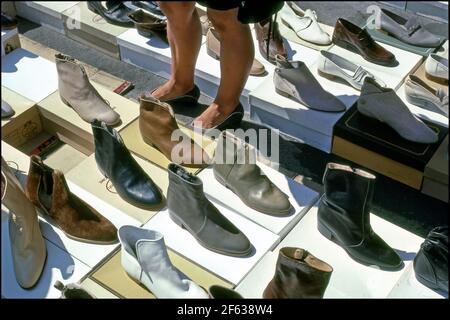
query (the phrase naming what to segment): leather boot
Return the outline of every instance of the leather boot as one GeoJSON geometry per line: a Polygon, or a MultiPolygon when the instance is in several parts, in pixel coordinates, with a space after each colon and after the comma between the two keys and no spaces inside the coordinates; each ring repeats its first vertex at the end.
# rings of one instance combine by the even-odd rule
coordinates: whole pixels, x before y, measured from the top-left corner
{"type": "Polygon", "coordinates": [[[158,209],[164,207],[164,197],[160,190],[134,159],[125,145],[119,133],[115,130],[104,123],[95,120],[92,124],[95,146],[95,159],[100,172],[111,181],[120,197],[127,202],[140,208],[152,210],[158,209]]]}
{"type": "Polygon", "coordinates": [[[274,277],[269,283],[263,293],[263,298],[268,299],[304,298],[317,299],[322,298],[328,285],[333,269],[329,264],[315,257],[307,251],[301,248],[285,247],[280,249],[274,277]]]}
{"type": "Polygon", "coordinates": [[[85,121],[90,123],[95,119],[103,121],[109,125],[117,125],[120,121],[120,117],[118,113],[113,110],[92,85],[88,78],[84,67],[69,56],[58,53],[55,57],[58,76],[58,83],[59,93],[62,101],[71,108],[85,121]]]}
{"type": "Polygon", "coordinates": [[[168,205],[168,209],[171,219],[181,227],[191,233],[201,245],[212,251],[223,254],[233,256],[245,256],[251,251],[252,247],[246,236],[221,214],[217,208],[208,200],[204,194],[202,181],[197,177],[188,173],[182,167],[172,163],[168,166],[169,176],[169,185],[167,199],[168,205]]]}
{"type": "Polygon", "coordinates": [[[144,141],[148,144],[155,147],[173,162],[181,164],[187,167],[203,167],[211,162],[205,151],[189,137],[180,130],[174,116],[174,113],[170,105],[151,96],[141,96],[140,101],[140,109],[139,126],[141,135],[144,141]],[[176,140],[172,141],[172,134],[176,129],[179,134],[177,137],[181,137],[182,141],[176,140]],[[174,158],[171,157],[174,150],[174,158]]]}
{"type": "Polygon", "coordinates": [[[143,285],[158,298],[207,298],[209,297],[206,291],[190,279],[173,265],[168,254],[163,235],[156,231],[127,225],[119,228],[119,238],[122,246],[121,255],[121,263],[127,274],[130,277],[136,282],[143,285]]]}
{"type": "Polygon", "coordinates": [[[44,164],[40,158],[33,155],[30,159],[30,166],[26,189],[26,193],[29,199],[40,209],[47,219],[52,221],[70,238],[82,242],[98,244],[112,244],[117,242],[117,230],[113,224],[101,215],[94,209],[71,192],[68,187],[64,176],[62,172],[55,170],[44,164]]]}
{"type": "Polygon", "coordinates": [[[2,156],[1,161],[1,196],[2,202],[10,211],[11,215],[9,219],[9,232],[13,264],[17,282],[23,288],[28,289],[33,287],[39,279],[42,273],[45,264],[47,252],[45,242],[39,226],[38,215],[34,206],[27,198],[22,189],[19,182],[5,161],[2,156]]]}
{"type": "Polygon", "coordinates": [[[287,54],[286,50],[284,46],[283,39],[279,31],[278,24],[270,19],[263,21],[254,24],[259,49],[262,56],[271,63],[275,65],[275,56],[280,55],[287,58],[287,54]]]}
{"type": "Polygon", "coordinates": [[[323,180],[325,193],[320,202],[318,212],[318,229],[322,235],[339,245],[356,261],[365,265],[374,265],[384,270],[400,270],[403,266],[403,262],[394,250],[379,237],[372,229],[370,223],[370,212],[375,180],[375,176],[365,171],[334,163],[328,163],[323,180]]]}
{"type": "Polygon", "coordinates": [[[234,138],[228,137],[223,134],[219,137],[213,168],[214,175],[217,181],[235,193],[249,207],[260,212],[275,216],[286,216],[292,213],[288,196],[272,183],[256,164],[256,155],[250,151],[249,146],[234,138]]]}

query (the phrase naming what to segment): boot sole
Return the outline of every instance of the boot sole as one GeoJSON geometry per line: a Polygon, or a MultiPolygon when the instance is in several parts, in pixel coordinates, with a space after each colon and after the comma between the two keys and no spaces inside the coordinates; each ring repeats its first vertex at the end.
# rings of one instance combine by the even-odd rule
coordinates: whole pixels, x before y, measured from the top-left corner
{"type": "Polygon", "coordinates": [[[355,257],[349,253],[349,252],[343,244],[335,237],[333,232],[329,230],[326,226],[318,221],[318,231],[325,237],[329,240],[340,246],[343,250],[344,249],[349,256],[351,258],[355,261],[363,265],[377,269],[380,269],[384,271],[397,271],[401,269],[402,265],[397,266],[393,267],[380,266],[375,264],[370,264],[365,261],[355,257]]]}
{"type": "Polygon", "coordinates": [[[174,222],[183,229],[190,233],[197,241],[200,245],[209,250],[223,255],[239,257],[247,256],[250,252],[251,252],[252,248],[251,246],[246,252],[240,253],[233,253],[209,247],[198,238],[195,233],[190,230],[184,223],[169,210],[169,216],[172,220],[174,222]]]}

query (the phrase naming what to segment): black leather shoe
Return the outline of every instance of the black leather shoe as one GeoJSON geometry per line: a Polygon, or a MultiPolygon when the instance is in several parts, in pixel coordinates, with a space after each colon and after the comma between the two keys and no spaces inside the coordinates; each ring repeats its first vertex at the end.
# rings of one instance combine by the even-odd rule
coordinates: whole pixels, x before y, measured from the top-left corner
{"type": "Polygon", "coordinates": [[[163,100],[159,100],[170,104],[181,104],[179,103],[188,104],[197,104],[198,100],[200,96],[200,90],[197,85],[194,85],[194,88],[186,93],[180,96],[174,98],[163,100]]]}
{"type": "MultiPolygon", "coordinates": [[[[244,111],[243,107],[241,103],[240,103],[231,114],[223,121],[219,124],[212,128],[202,128],[202,134],[206,136],[213,137],[217,138],[220,132],[220,131],[224,131],[228,129],[235,129],[239,128],[242,121],[244,115],[244,111]]],[[[195,131],[194,120],[186,126],[190,128],[195,131]]]]}
{"type": "Polygon", "coordinates": [[[156,18],[162,20],[166,20],[167,18],[166,17],[159,7],[156,1],[131,1],[132,5],[147,11],[150,14],[156,18]]]}
{"type": "Polygon", "coordinates": [[[101,1],[88,1],[87,3],[88,9],[104,18],[107,22],[116,25],[124,27],[133,27],[134,25],[133,21],[127,16],[133,13],[134,11],[125,6],[122,2],[118,1],[107,1],[106,8],[102,5],[101,1]]]}
{"type": "Polygon", "coordinates": [[[95,157],[98,167],[102,174],[110,180],[121,198],[131,204],[144,209],[155,210],[164,207],[164,197],[159,189],[152,180],[143,170],[132,156],[126,147],[117,131],[102,122],[95,120],[91,125],[93,130],[95,146],[95,157]]]}
{"type": "Polygon", "coordinates": [[[448,293],[449,289],[448,276],[448,226],[442,226],[433,229],[427,236],[414,260],[414,267],[416,279],[425,286],[437,291],[441,290],[448,293]]]}
{"type": "Polygon", "coordinates": [[[181,166],[171,163],[168,168],[169,176],[169,184],[167,198],[167,204],[170,217],[174,222],[184,229],[186,229],[201,245],[210,250],[221,254],[233,256],[245,256],[251,252],[252,247],[247,237],[226,218],[219,211],[205,196],[203,190],[203,183],[198,177],[190,174],[181,166]]]}
{"type": "Polygon", "coordinates": [[[4,30],[8,30],[16,28],[18,23],[17,19],[2,13],[1,16],[1,29],[4,30]]]}
{"type": "Polygon", "coordinates": [[[370,223],[370,214],[375,176],[365,171],[334,163],[328,163],[323,180],[325,193],[320,202],[318,213],[318,229],[320,233],[343,248],[356,261],[367,266],[375,266],[383,270],[392,271],[400,270],[403,266],[403,262],[394,250],[379,237],[372,229],[370,223]]]}

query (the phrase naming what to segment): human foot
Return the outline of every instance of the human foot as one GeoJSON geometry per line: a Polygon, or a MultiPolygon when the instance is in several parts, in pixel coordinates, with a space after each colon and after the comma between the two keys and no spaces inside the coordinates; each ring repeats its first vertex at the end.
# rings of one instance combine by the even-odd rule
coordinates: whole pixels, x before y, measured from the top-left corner
{"type": "Polygon", "coordinates": [[[238,106],[232,107],[227,107],[213,102],[202,114],[193,120],[192,125],[196,127],[200,127],[204,129],[216,128],[223,131],[226,127],[230,127],[239,124],[243,117],[244,112],[241,104],[239,102],[238,106]]]}
{"type": "Polygon", "coordinates": [[[167,101],[178,98],[183,96],[187,96],[191,97],[195,100],[198,100],[200,93],[199,89],[195,84],[187,86],[185,85],[180,85],[176,84],[169,80],[165,83],[159,87],[155,89],[148,94],[161,101],[167,101]]]}

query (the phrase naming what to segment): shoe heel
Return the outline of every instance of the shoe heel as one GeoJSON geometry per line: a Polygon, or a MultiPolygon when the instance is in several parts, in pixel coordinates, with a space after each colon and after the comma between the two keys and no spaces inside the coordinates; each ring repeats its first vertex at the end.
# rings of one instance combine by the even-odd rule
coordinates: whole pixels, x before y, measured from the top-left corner
{"type": "Polygon", "coordinates": [[[171,213],[169,211],[169,216],[173,221],[174,222],[183,229],[187,229],[184,226],[184,225],[181,220],[171,213]]]}
{"type": "Polygon", "coordinates": [[[144,142],[154,148],[158,150],[159,151],[160,151],[159,149],[148,137],[142,136],[144,142]]]}
{"type": "Polygon", "coordinates": [[[425,72],[425,74],[426,78],[430,80],[438,83],[444,85],[448,85],[448,80],[447,80],[443,78],[436,77],[425,72]]]}
{"type": "Polygon", "coordinates": [[[220,60],[220,57],[209,48],[207,46],[207,54],[213,58],[217,60],[220,60]]]}
{"type": "Polygon", "coordinates": [[[325,237],[330,240],[332,240],[333,237],[333,233],[325,226],[322,223],[318,222],[318,231],[325,237]]]}

